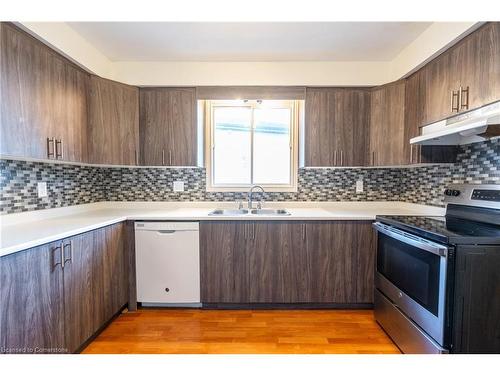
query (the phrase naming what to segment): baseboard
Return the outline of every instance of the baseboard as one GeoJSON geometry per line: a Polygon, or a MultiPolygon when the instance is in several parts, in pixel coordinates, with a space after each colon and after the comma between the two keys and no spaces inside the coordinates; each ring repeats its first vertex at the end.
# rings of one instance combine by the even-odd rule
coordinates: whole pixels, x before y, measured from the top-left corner
{"type": "Polygon", "coordinates": [[[252,309],[256,310],[261,309],[304,309],[302,310],[311,309],[373,309],[373,303],[296,303],[202,303],[202,309],[229,309],[233,310],[244,309],[252,309]]]}

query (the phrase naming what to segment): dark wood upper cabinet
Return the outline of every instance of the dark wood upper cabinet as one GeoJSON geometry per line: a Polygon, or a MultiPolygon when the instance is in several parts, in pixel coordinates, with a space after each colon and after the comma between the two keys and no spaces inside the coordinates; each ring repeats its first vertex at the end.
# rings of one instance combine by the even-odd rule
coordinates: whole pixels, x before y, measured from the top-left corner
{"type": "Polygon", "coordinates": [[[305,104],[305,125],[304,138],[305,166],[361,166],[366,164],[368,156],[368,140],[370,116],[370,91],[366,89],[336,88],[307,88],[305,104]]]}
{"type": "Polygon", "coordinates": [[[140,128],[141,164],[146,165],[189,166],[197,166],[197,155],[196,88],[140,88],[140,128]]]}
{"type": "Polygon", "coordinates": [[[84,162],[87,161],[87,144],[86,140],[87,118],[88,74],[60,55],[34,38],[10,24],[0,23],[1,34],[0,83],[1,99],[0,129],[2,134],[0,148],[0,152],[5,155],[84,162]]]}
{"type": "Polygon", "coordinates": [[[374,88],[371,94],[370,140],[370,165],[385,166],[407,164],[406,160],[404,136],[405,122],[405,81],[401,80],[396,82],[374,88]]]}
{"type": "Polygon", "coordinates": [[[88,141],[89,159],[90,163],[127,165],[137,165],[139,154],[139,91],[137,87],[127,85],[95,76],[91,76],[90,83],[89,116],[88,141]]]}
{"type": "Polygon", "coordinates": [[[463,92],[460,105],[460,111],[464,111],[480,107],[500,99],[500,22],[492,22],[485,25],[460,42],[451,52],[451,58],[456,68],[457,77],[454,81],[455,86],[457,85],[468,91],[463,92]]]}
{"type": "Polygon", "coordinates": [[[407,164],[432,163],[452,163],[456,161],[458,150],[458,146],[434,146],[410,145],[410,139],[420,135],[421,124],[425,123],[426,109],[426,71],[421,69],[406,79],[405,98],[405,124],[403,142],[403,156],[402,160],[407,164]]]}
{"type": "Polygon", "coordinates": [[[420,89],[419,94],[424,103],[422,115],[418,120],[418,127],[450,117],[459,113],[480,107],[500,99],[500,22],[489,22],[427,64],[418,72],[423,78],[423,83],[420,89]]]}
{"type": "Polygon", "coordinates": [[[54,348],[65,348],[64,332],[63,273],[61,267],[55,264],[61,262],[60,243],[52,243],[23,251],[0,258],[0,352],[6,352],[27,349],[29,354],[37,348],[40,352],[54,348]]]}

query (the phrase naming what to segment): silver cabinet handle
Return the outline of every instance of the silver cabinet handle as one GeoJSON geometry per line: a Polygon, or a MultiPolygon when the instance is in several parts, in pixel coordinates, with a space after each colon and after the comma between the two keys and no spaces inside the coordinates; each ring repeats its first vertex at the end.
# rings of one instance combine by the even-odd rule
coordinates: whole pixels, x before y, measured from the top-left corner
{"type": "Polygon", "coordinates": [[[162,150],[162,166],[166,165],[165,164],[165,150],[162,150]]]}
{"type": "Polygon", "coordinates": [[[375,151],[372,151],[372,156],[371,154],[372,163],[371,161],[372,166],[375,166],[375,151]]]}
{"type": "Polygon", "coordinates": [[[410,146],[410,158],[409,160],[410,164],[413,164],[413,149],[414,145],[412,143],[410,146]]]}
{"type": "Polygon", "coordinates": [[[61,139],[59,140],[55,140],[55,155],[56,159],[61,158],[59,159],[63,159],[63,140],[61,139]],[[58,146],[58,145],[60,146],[60,151],[58,146]]]}
{"type": "Polygon", "coordinates": [[[305,240],[306,236],[306,224],[302,224],[302,239],[305,240]]]}
{"type": "Polygon", "coordinates": [[[72,263],[73,257],[73,242],[71,239],[70,242],[65,244],[62,246],[63,250],[63,259],[64,259],[63,263],[64,265],[67,261],[68,262],[72,263]],[[65,257],[65,251],[66,247],[69,247],[70,249],[70,257],[68,258],[65,257]]]}
{"type": "Polygon", "coordinates": [[[451,93],[451,112],[458,112],[459,110],[460,94],[460,90],[454,91],[456,90],[452,90],[451,93]],[[456,107],[455,104],[455,97],[456,99],[456,107]]]}
{"type": "Polygon", "coordinates": [[[340,165],[343,166],[343,150],[340,150],[340,165]]]}
{"type": "Polygon", "coordinates": [[[469,106],[469,86],[468,86],[465,88],[463,88],[462,85],[459,89],[459,100],[460,106],[459,110],[467,110],[469,106]],[[466,98],[465,102],[464,102],[463,98],[466,98]]]}
{"type": "Polygon", "coordinates": [[[64,266],[64,257],[63,246],[61,245],[59,246],[58,246],[51,248],[52,262],[52,272],[59,264],[63,270],[64,266]],[[60,260],[59,262],[55,262],[55,253],[58,249],[60,253],[60,260]]]}
{"type": "Polygon", "coordinates": [[[138,154],[137,150],[134,150],[135,156],[135,164],[138,165],[139,165],[138,154]]]}
{"type": "Polygon", "coordinates": [[[48,138],[47,136],[47,156],[50,160],[50,158],[55,156],[55,138],[48,138]],[[52,148],[51,150],[51,146],[52,144],[52,148]]]}
{"type": "Polygon", "coordinates": [[[173,151],[169,150],[169,166],[172,166],[172,152],[173,151]]]}

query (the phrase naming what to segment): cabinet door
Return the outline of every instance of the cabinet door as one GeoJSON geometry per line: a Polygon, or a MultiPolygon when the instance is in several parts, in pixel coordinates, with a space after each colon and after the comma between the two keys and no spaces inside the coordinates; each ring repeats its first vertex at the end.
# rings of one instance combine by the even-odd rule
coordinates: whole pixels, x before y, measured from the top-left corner
{"type": "Polygon", "coordinates": [[[103,304],[104,308],[104,323],[116,314],[128,301],[128,259],[125,246],[125,223],[120,223],[100,229],[97,235],[105,237],[104,248],[100,247],[94,249],[100,253],[96,257],[102,261],[103,292],[104,298],[103,304]]]}
{"type": "Polygon", "coordinates": [[[368,144],[370,104],[370,92],[365,89],[325,88],[308,88],[306,93],[305,126],[305,166],[357,166],[366,164],[368,154],[367,150],[368,144]]]}
{"type": "Polygon", "coordinates": [[[196,111],[196,97],[194,88],[145,88],[140,90],[140,119],[141,147],[142,153],[141,160],[144,165],[196,166],[197,160],[197,134],[196,111]]]}
{"type": "Polygon", "coordinates": [[[246,222],[214,221],[214,222],[200,222],[200,261],[201,299],[202,303],[248,303],[248,287],[250,281],[248,277],[246,243],[249,231],[246,222]]]}
{"type": "Polygon", "coordinates": [[[102,308],[103,296],[102,266],[98,261],[95,255],[95,251],[94,232],[88,232],[63,241],[65,248],[64,287],[65,323],[66,345],[71,352],[75,351],[96,332],[102,323],[99,312],[102,308]]]}
{"type": "Polygon", "coordinates": [[[331,166],[335,165],[336,128],[333,124],[334,118],[334,111],[336,110],[335,99],[333,92],[327,89],[313,88],[307,88],[306,92],[305,109],[304,156],[305,162],[305,166],[331,166]]]}
{"type": "Polygon", "coordinates": [[[144,89],[140,88],[140,135],[141,165],[158,166],[164,165],[168,156],[167,142],[169,123],[169,113],[168,109],[169,99],[169,91],[157,89],[144,89]]]}
{"type": "Polygon", "coordinates": [[[364,166],[368,161],[369,134],[370,112],[370,91],[361,89],[339,89],[337,95],[338,99],[336,104],[337,108],[335,112],[334,126],[336,127],[336,133],[335,150],[337,150],[336,165],[343,166],[364,166]]]}
{"type": "Polygon", "coordinates": [[[52,103],[54,94],[51,89],[51,63],[52,57],[47,48],[30,36],[7,24],[1,22],[1,46],[0,103],[1,153],[16,156],[22,156],[38,158],[47,158],[47,137],[52,137],[52,125],[54,116],[52,103]]]}
{"type": "Polygon", "coordinates": [[[453,353],[477,353],[500,353],[500,294],[500,274],[498,270],[500,266],[500,248],[492,246],[473,247],[461,246],[456,253],[455,278],[456,282],[454,292],[453,323],[453,353]]]}
{"type": "Polygon", "coordinates": [[[373,90],[371,96],[370,146],[372,165],[398,165],[405,164],[404,140],[405,118],[404,114],[405,106],[405,81],[399,81],[387,85],[381,86],[373,90]]]}
{"type": "Polygon", "coordinates": [[[350,242],[354,238],[354,234],[350,227],[343,222],[320,222],[307,224],[307,244],[312,261],[313,285],[313,293],[311,301],[315,302],[332,303],[352,303],[356,301],[356,282],[355,265],[353,260],[356,256],[356,251],[350,242]]]}
{"type": "Polygon", "coordinates": [[[453,49],[452,56],[457,62],[459,69],[458,86],[465,88],[469,87],[469,96],[462,95],[462,105],[461,110],[468,110],[480,107],[500,99],[500,22],[491,22],[482,27],[462,41],[453,49]]]}
{"type": "Polygon", "coordinates": [[[348,222],[346,225],[353,234],[349,241],[345,246],[352,246],[355,255],[352,259],[353,265],[353,272],[356,283],[356,292],[355,303],[373,303],[375,265],[376,253],[376,235],[371,222],[348,222]]]}
{"type": "Polygon", "coordinates": [[[61,116],[61,121],[59,124],[56,138],[62,139],[62,143],[63,155],[62,159],[72,161],[84,162],[88,161],[87,144],[87,131],[88,119],[87,114],[88,106],[87,102],[90,76],[86,73],[66,63],[62,72],[64,76],[63,86],[57,91],[61,93],[61,105],[64,110],[61,116]]]}
{"type": "Polygon", "coordinates": [[[405,98],[405,123],[402,160],[403,164],[434,163],[455,163],[458,151],[458,146],[434,146],[410,145],[410,139],[420,135],[420,127],[425,124],[426,98],[425,100],[426,90],[425,86],[426,84],[425,70],[421,69],[406,79],[405,98]]]}
{"type": "Polygon", "coordinates": [[[37,247],[0,258],[0,346],[1,350],[6,352],[10,350],[14,353],[16,349],[41,350],[53,348],[65,349],[64,328],[63,277],[62,268],[55,263],[61,262],[60,242],[37,247]]]}
{"type": "MultiPolygon", "coordinates": [[[[87,94],[88,74],[84,72],[37,40],[14,27],[3,23],[1,27],[1,84],[1,114],[0,127],[2,131],[1,144],[1,152],[8,155],[41,158],[49,158],[48,151],[47,138],[54,138],[63,142],[58,145],[59,155],[58,159],[76,161],[86,161],[87,94]]],[[[55,144],[50,144],[50,151],[55,152],[55,144]]],[[[50,159],[56,159],[53,154],[50,159]]]]}
{"type": "Polygon", "coordinates": [[[89,122],[88,139],[88,150],[91,162],[104,164],[135,165],[138,157],[139,141],[138,127],[139,123],[139,103],[138,88],[93,76],[90,80],[89,122]]]}
{"type": "Polygon", "coordinates": [[[170,103],[169,107],[170,111],[170,117],[167,141],[167,148],[171,150],[167,162],[168,165],[177,166],[197,166],[197,146],[196,97],[194,88],[185,88],[183,89],[172,89],[170,95],[170,103]]]}
{"type": "Polygon", "coordinates": [[[286,223],[274,222],[254,222],[249,224],[249,233],[247,243],[249,282],[249,297],[248,301],[251,303],[281,303],[294,302],[297,295],[297,275],[294,271],[294,265],[292,233],[292,226],[286,223]]]}
{"type": "MultiPolygon", "coordinates": [[[[424,68],[426,78],[425,89],[425,124],[432,123],[454,115],[458,112],[452,109],[452,102],[451,97],[452,91],[457,91],[460,85],[459,80],[459,59],[449,51],[447,51],[428,64],[424,68]]],[[[457,105],[457,98],[454,98],[453,106],[457,105]]]]}

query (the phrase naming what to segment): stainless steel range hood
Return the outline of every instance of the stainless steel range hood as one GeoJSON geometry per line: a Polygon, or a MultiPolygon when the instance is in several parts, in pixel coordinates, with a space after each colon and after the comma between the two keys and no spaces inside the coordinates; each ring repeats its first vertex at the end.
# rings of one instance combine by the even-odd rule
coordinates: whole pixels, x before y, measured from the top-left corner
{"type": "Polygon", "coordinates": [[[500,136],[500,101],[499,101],[478,109],[443,120],[426,126],[422,128],[422,135],[411,139],[409,144],[432,145],[460,145],[480,142],[495,137],[500,136]]]}

